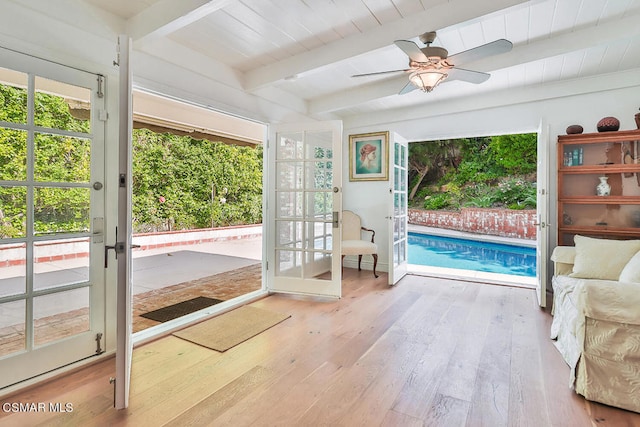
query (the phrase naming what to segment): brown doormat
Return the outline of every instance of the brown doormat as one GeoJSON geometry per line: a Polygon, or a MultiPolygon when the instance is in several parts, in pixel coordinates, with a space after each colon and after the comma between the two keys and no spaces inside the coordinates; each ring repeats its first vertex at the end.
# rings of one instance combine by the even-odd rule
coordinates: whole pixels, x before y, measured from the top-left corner
{"type": "Polygon", "coordinates": [[[178,303],[142,314],[139,316],[160,322],[164,322],[178,318],[216,304],[223,302],[222,300],[200,296],[195,298],[178,303]]]}
{"type": "Polygon", "coordinates": [[[180,338],[217,351],[223,352],[257,335],[292,316],[250,306],[243,306],[226,313],[182,330],[177,331],[172,334],[180,338]]]}

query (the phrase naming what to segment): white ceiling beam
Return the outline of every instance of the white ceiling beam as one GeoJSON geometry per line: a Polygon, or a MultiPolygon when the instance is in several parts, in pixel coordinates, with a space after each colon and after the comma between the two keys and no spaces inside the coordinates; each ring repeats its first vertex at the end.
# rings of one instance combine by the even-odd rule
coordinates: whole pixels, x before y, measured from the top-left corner
{"type": "Polygon", "coordinates": [[[421,13],[380,26],[361,34],[354,35],[260,68],[247,72],[245,76],[245,90],[252,91],[293,75],[299,74],[373,50],[391,45],[394,40],[401,39],[414,38],[426,31],[450,26],[526,2],[526,0],[495,0],[488,2],[473,0],[452,0],[446,3],[440,4],[421,13]]]}
{"type": "Polygon", "coordinates": [[[382,123],[389,124],[459,113],[541,101],[592,93],[636,87],[640,86],[640,69],[634,69],[620,72],[559,81],[492,92],[490,97],[486,93],[470,96],[438,101],[436,109],[433,103],[365,114],[360,114],[343,118],[345,128],[356,128],[372,126],[382,123]]]}
{"type": "MultiPolygon", "coordinates": [[[[69,0],[59,0],[55,1],[47,0],[31,0],[27,1],[3,0],[0,4],[0,8],[3,14],[9,19],[16,16],[10,13],[11,7],[19,7],[30,11],[35,15],[42,16],[48,19],[55,20],[76,28],[92,35],[101,37],[112,38],[116,35],[123,32],[125,28],[125,21],[121,18],[96,6],[83,1],[69,0]]],[[[24,25],[26,21],[16,23],[24,25]]],[[[32,26],[31,32],[39,33],[35,31],[32,26]]]]}
{"type": "MultiPolygon", "coordinates": [[[[151,55],[164,62],[207,78],[216,85],[224,85],[236,91],[242,91],[240,73],[226,65],[200,53],[175,42],[167,38],[156,40],[151,40],[145,44],[143,48],[136,51],[151,55]]],[[[249,95],[253,98],[260,98],[264,100],[281,106],[301,114],[306,114],[308,107],[307,102],[291,93],[269,86],[249,95]]],[[[237,97],[237,92],[233,92],[237,97]]]]}
{"type": "Polygon", "coordinates": [[[160,0],[131,18],[127,22],[127,32],[137,45],[147,40],[165,36],[182,28],[224,7],[235,0],[160,0]]]}
{"type": "MultiPolygon", "coordinates": [[[[463,68],[489,72],[564,54],[617,40],[630,38],[640,35],[640,27],[637,14],[622,19],[559,35],[549,39],[544,39],[525,45],[516,46],[511,52],[466,64],[463,68]]],[[[337,110],[364,103],[380,98],[397,94],[407,81],[406,74],[396,77],[384,80],[383,83],[373,83],[319,97],[309,101],[309,114],[316,114],[337,110]]]]}
{"type": "MultiPolygon", "coordinates": [[[[595,46],[606,44],[619,40],[631,39],[640,35],[640,25],[638,25],[638,14],[620,19],[581,29],[568,33],[560,34],[551,38],[543,39],[526,45],[518,46],[508,54],[487,58],[474,62],[473,66],[482,71],[488,68],[495,70],[565,54],[595,46]]],[[[466,63],[463,68],[468,68],[466,63]]]]}
{"type": "Polygon", "coordinates": [[[164,61],[197,73],[224,84],[242,90],[240,73],[232,69],[225,64],[219,62],[210,57],[182,45],[168,38],[150,40],[136,50],[142,52],[152,55],[164,61]]]}

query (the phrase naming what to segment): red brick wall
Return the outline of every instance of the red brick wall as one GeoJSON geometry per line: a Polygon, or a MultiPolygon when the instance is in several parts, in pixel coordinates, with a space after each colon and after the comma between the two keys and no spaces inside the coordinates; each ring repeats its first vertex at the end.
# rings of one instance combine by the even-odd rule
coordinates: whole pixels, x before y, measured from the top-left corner
{"type": "Polygon", "coordinates": [[[500,236],[535,240],[537,231],[536,222],[536,210],[528,210],[489,209],[473,208],[463,208],[460,212],[437,211],[410,209],[408,221],[411,224],[482,234],[488,234],[500,236]]]}

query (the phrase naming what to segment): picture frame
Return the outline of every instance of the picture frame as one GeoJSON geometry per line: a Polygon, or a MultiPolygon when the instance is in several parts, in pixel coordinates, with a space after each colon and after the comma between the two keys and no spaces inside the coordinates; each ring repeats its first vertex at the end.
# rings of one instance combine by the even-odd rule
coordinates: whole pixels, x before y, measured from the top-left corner
{"type": "Polygon", "coordinates": [[[349,135],[349,181],[385,181],[389,179],[388,174],[389,169],[388,165],[389,157],[389,131],[349,135]]]}

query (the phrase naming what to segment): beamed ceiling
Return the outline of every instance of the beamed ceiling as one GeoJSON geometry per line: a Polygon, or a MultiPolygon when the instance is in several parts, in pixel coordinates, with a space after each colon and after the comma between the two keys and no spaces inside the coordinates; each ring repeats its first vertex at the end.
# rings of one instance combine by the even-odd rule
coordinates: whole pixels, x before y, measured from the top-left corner
{"type": "Polygon", "coordinates": [[[258,120],[273,121],[293,117],[310,117],[316,119],[359,117],[397,111],[449,112],[503,103],[527,102],[561,95],[565,92],[582,93],[600,90],[640,71],[640,0],[449,0],[74,0],[60,2],[63,8],[43,5],[43,13],[58,14],[66,23],[102,20],[106,29],[96,29],[97,38],[125,32],[132,37],[134,49],[134,79],[139,87],[193,99],[200,103],[258,120]],[[354,74],[407,68],[407,56],[393,44],[398,39],[412,40],[422,46],[417,36],[427,31],[438,31],[434,45],[444,47],[452,55],[501,38],[510,40],[514,46],[510,52],[463,64],[463,68],[491,73],[490,80],[478,85],[459,81],[447,81],[430,93],[418,91],[397,95],[409,78],[405,72],[355,78],[354,74]]]}

